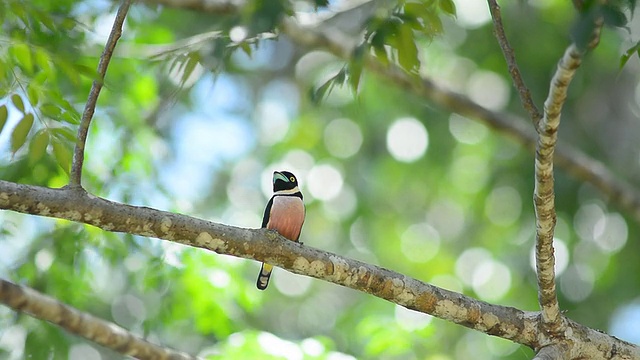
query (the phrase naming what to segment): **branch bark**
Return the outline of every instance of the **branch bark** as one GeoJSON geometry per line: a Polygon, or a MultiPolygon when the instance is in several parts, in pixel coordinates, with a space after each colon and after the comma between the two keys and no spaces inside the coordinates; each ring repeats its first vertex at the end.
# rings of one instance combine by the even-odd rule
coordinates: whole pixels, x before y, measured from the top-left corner
{"type": "Polygon", "coordinates": [[[535,330],[537,324],[536,314],[509,307],[493,305],[453,292],[430,285],[389,270],[305,246],[287,240],[275,232],[264,229],[243,229],[149,208],[117,203],[91,195],[80,189],[65,188],[54,189],[18,184],[0,180],[0,208],[35,215],[65,219],[95,226],[107,231],[120,232],[163,239],[228,255],[270,263],[295,273],[313,277],[368,293],[406,307],[466,326],[476,330],[525,344],[536,345],[535,330]]]}
{"type": "MultiPolygon", "coordinates": [[[[232,256],[266,262],[298,274],[312,277],[367,293],[405,307],[437,317],[491,335],[514,341],[537,350],[554,342],[541,328],[540,313],[524,311],[511,307],[490,304],[422,282],[390,270],[291,242],[272,231],[265,229],[244,229],[154,209],[117,203],[90,194],[81,189],[73,188],[54,189],[20,184],[0,180],[0,208],[27,214],[64,219],[95,226],[104,230],[159,238],[232,256]]],[[[640,347],[599,332],[567,319],[567,330],[564,337],[573,341],[572,354],[589,358],[624,359],[640,359],[640,347]]]]}
{"type": "Polygon", "coordinates": [[[525,84],[516,61],[514,52],[507,39],[502,21],[500,6],[498,5],[496,0],[488,0],[490,12],[492,16],[494,28],[494,33],[497,39],[507,63],[509,73],[516,88],[519,94],[522,105],[528,113],[535,127],[537,127],[542,115],[533,100],[529,89],[525,84]]]}
{"type": "Polygon", "coordinates": [[[565,325],[559,309],[555,280],[555,261],[553,245],[553,239],[556,220],[553,168],[553,159],[562,107],[566,99],[568,86],[581,62],[583,53],[573,44],[568,47],[558,65],[557,70],[552,79],[549,94],[544,105],[544,115],[537,129],[539,135],[536,148],[535,169],[534,205],[536,217],[536,270],[538,282],[539,298],[539,303],[541,307],[543,323],[548,331],[557,335],[564,331],[565,325]]]}
{"type": "Polygon", "coordinates": [[[69,179],[69,185],[72,187],[81,187],[82,171],[84,160],[84,153],[89,127],[95,111],[97,100],[103,85],[107,69],[117,43],[122,33],[122,27],[132,0],[123,0],[118,10],[108,39],[99,61],[97,72],[98,79],[94,80],[85,106],[78,130],[69,179]]]}
{"type": "Polygon", "coordinates": [[[198,359],[193,356],[153,344],[133,334],[113,323],[108,322],[57,301],[57,300],[26,287],[18,285],[0,278],[0,302],[16,311],[23,312],[39,319],[47,321],[59,326],[69,332],[80,336],[125,355],[144,360],[148,359],[175,360],[198,359]]]}

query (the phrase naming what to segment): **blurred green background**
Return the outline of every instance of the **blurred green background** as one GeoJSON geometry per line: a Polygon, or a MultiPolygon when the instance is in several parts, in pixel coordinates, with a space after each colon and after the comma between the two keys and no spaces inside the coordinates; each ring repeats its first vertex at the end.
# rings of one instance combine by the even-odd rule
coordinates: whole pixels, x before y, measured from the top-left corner
{"type": "MultiPolygon", "coordinates": [[[[364,70],[356,96],[349,86],[334,86],[319,103],[310,96],[345,64],[321,49],[302,48],[283,36],[255,41],[242,41],[275,22],[267,5],[236,14],[216,15],[136,3],[130,10],[122,38],[108,72],[87,143],[84,184],[91,193],[117,201],[153,207],[241,227],[259,228],[273,170],[289,170],[298,175],[308,210],[301,240],[307,245],[385,267],[406,275],[492,303],[537,311],[536,279],[532,264],[535,227],[532,204],[533,156],[518,143],[480,123],[436,107],[364,70]]],[[[406,309],[362,293],[277,269],[266,292],[254,288],[259,264],[159,240],[111,233],[71,222],[1,212],[0,275],[124,327],[155,342],[213,359],[530,359],[533,353],[527,348],[406,309]]],[[[0,3],[0,105],[7,111],[0,136],[0,179],[53,187],[65,185],[76,129],[117,5],[99,0],[30,1],[6,0],[0,3]]],[[[640,345],[640,247],[637,224],[590,185],[557,170],[556,175],[557,213],[556,252],[560,306],[569,318],[640,345]]],[[[587,55],[570,89],[560,128],[560,143],[572,144],[607,165],[612,173],[636,185],[640,179],[638,59],[633,57],[621,70],[620,57],[637,37],[637,22],[631,21],[626,29],[605,28],[599,48],[587,55]]],[[[447,14],[447,1],[423,1],[431,20],[412,34],[420,65],[400,58],[404,68],[426,75],[489,108],[527,118],[509,79],[484,0],[456,1],[457,17],[447,14]]],[[[540,108],[556,64],[568,44],[577,16],[570,3],[558,0],[503,1],[503,20],[524,76],[540,108]]],[[[119,355],[49,325],[0,306],[0,359],[121,359],[119,355]]],[[[312,11],[311,5],[298,2],[295,10],[312,11]]]]}

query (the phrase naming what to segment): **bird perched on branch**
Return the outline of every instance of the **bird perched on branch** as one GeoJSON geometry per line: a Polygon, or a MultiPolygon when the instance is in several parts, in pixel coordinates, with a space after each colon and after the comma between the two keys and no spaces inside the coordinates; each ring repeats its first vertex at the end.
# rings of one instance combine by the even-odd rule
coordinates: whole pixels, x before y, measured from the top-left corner
{"type": "MultiPolygon", "coordinates": [[[[305,218],[305,208],[303,200],[303,196],[298,187],[297,178],[291,173],[286,171],[276,172],[273,173],[273,195],[266,206],[263,217],[262,228],[273,229],[286,238],[293,241],[298,241],[305,218]]],[[[258,289],[264,290],[268,285],[273,266],[269,264],[263,263],[256,284],[258,289]]]]}

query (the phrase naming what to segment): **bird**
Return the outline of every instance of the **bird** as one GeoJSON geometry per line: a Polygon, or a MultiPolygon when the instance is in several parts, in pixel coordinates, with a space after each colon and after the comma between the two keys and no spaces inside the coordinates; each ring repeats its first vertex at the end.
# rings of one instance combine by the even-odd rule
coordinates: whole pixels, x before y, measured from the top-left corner
{"type": "MultiPolygon", "coordinates": [[[[277,231],[279,234],[292,241],[298,242],[305,217],[305,208],[303,200],[303,196],[298,186],[298,182],[296,176],[290,172],[286,171],[275,171],[273,174],[273,194],[266,206],[263,217],[262,228],[272,229],[277,231]]],[[[256,284],[258,290],[265,290],[268,286],[273,266],[263,262],[261,268],[256,284]]]]}

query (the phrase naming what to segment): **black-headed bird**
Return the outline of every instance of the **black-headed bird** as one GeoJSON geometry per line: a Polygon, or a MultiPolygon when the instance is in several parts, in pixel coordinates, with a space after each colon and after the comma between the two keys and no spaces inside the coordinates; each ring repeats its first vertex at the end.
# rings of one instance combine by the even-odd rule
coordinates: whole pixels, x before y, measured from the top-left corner
{"type": "MultiPolygon", "coordinates": [[[[262,228],[273,229],[286,238],[293,241],[298,241],[305,218],[305,208],[303,200],[303,196],[299,189],[297,179],[292,173],[286,171],[276,172],[273,173],[273,195],[266,206],[263,217],[262,228]]],[[[273,267],[269,264],[263,263],[256,284],[258,289],[263,290],[267,288],[273,267]]]]}

